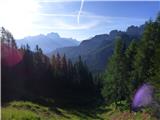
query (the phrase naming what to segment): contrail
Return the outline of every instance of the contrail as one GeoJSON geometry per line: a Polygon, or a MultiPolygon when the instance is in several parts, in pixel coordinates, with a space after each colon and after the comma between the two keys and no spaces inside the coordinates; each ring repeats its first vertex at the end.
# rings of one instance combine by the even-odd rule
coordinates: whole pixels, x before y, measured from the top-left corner
{"type": "Polygon", "coordinates": [[[77,17],[77,22],[79,25],[80,14],[81,14],[84,2],[84,0],[81,0],[81,3],[79,11],[77,17]]]}

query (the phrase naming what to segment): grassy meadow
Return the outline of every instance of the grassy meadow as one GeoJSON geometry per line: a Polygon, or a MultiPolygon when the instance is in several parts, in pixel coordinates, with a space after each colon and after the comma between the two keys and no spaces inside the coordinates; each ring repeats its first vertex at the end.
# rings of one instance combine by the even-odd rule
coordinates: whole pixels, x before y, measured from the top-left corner
{"type": "Polygon", "coordinates": [[[109,106],[101,106],[97,108],[78,108],[74,109],[57,107],[48,107],[32,103],[33,102],[15,101],[14,101],[2,107],[2,120],[155,120],[154,118],[150,116],[151,115],[144,111],[135,113],[127,111],[125,111],[121,112],[120,110],[116,110],[114,105],[113,104],[109,106]]]}

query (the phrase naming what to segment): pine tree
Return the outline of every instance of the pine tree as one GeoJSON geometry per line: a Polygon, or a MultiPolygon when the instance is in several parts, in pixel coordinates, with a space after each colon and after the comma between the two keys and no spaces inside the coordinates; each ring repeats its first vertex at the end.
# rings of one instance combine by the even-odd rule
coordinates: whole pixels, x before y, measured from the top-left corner
{"type": "Polygon", "coordinates": [[[140,46],[138,50],[138,53],[136,57],[135,66],[135,77],[137,84],[137,86],[145,82],[149,82],[154,84],[158,83],[158,79],[159,78],[155,78],[155,74],[158,77],[159,72],[159,67],[158,67],[160,63],[159,60],[159,55],[160,37],[160,15],[159,15],[154,23],[151,19],[148,23],[147,21],[146,27],[144,32],[143,37],[141,41],[140,46]]]}
{"type": "Polygon", "coordinates": [[[154,62],[154,67],[153,65],[154,69],[154,73],[155,73],[153,77],[152,76],[153,82],[153,84],[158,88],[160,88],[160,83],[159,85],[160,81],[160,12],[159,12],[156,20],[155,23],[154,30],[155,28],[155,35],[154,33],[155,37],[155,45],[156,43],[155,47],[155,51],[154,62]]]}
{"type": "Polygon", "coordinates": [[[134,70],[134,65],[137,53],[137,46],[138,48],[136,41],[134,40],[132,40],[130,44],[129,45],[129,46],[126,51],[125,53],[126,57],[127,73],[128,71],[127,75],[128,73],[128,78],[131,84],[130,83],[130,88],[133,90],[134,89],[136,85],[134,76],[134,72],[135,68],[134,70]]]}
{"type": "Polygon", "coordinates": [[[14,38],[12,34],[3,27],[1,28],[1,32],[0,39],[2,44],[5,44],[12,48],[17,48],[17,46],[14,38]]]}
{"type": "Polygon", "coordinates": [[[104,87],[102,91],[103,96],[104,96],[108,103],[112,103],[113,102],[118,106],[119,101],[121,103],[122,100],[128,100],[129,95],[128,80],[127,70],[125,54],[125,45],[121,39],[122,38],[117,38],[117,40],[115,48],[114,53],[111,58],[109,62],[108,68],[107,69],[104,75],[104,79],[105,79],[104,83],[104,87]]]}
{"type": "Polygon", "coordinates": [[[67,66],[66,56],[64,54],[61,61],[62,62],[61,65],[62,69],[65,75],[67,73],[68,65],[67,66]]]}

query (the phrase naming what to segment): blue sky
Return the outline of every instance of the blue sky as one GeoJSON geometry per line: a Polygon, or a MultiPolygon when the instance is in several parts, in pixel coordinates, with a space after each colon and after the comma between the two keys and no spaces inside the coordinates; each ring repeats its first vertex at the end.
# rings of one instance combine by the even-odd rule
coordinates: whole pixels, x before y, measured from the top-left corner
{"type": "Polygon", "coordinates": [[[123,30],[124,32],[128,26],[133,25],[140,25],[151,18],[151,19],[155,19],[158,11],[160,11],[160,1],[150,1],[146,2],[142,1],[104,1],[73,0],[75,1],[65,0],[0,0],[0,26],[4,26],[7,29],[11,31],[15,38],[19,39],[20,38],[31,35],[46,34],[50,32],[55,32],[60,34],[60,36],[65,37],[74,38],[78,40],[83,40],[92,37],[97,34],[101,34],[108,33],[114,29],[123,30]],[[83,6],[80,5],[83,1],[83,6]],[[10,9],[5,9],[9,7],[10,9]]]}

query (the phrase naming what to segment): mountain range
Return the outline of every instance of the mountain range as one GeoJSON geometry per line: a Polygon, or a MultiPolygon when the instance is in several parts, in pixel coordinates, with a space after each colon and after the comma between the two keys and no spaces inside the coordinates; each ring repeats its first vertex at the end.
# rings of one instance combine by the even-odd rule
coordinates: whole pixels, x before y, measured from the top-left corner
{"type": "Polygon", "coordinates": [[[104,34],[96,35],[90,39],[84,40],[80,43],[80,42],[74,39],[70,38],[63,38],[61,37],[56,33],[51,32],[46,35],[41,34],[36,36],[31,36],[23,38],[25,39],[16,40],[18,47],[28,44],[33,52],[37,44],[43,51],[44,53],[45,54],[51,58],[54,53],[55,55],[58,53],[63,56],[65,54],[67,58],[72,60],[72,62],[75,62],[81,55],[82,60],[86,63],[91,71],[96,73],[98,72],[102,72],[106,69],[108,59],[109,59],[113,52],[115,43],[115,40],[117,36],[121,37],[125,42],[127,46],[133,39],[138,40],[140,39],[144,30],[145,25],[137,26],[133,26],[128,27],[126,31],[123,31],[113,30],[108,34],[104,34]]]}
{"type": "Polygon", "coordinates": [[[47,35],[40,34],[40,35],[33,36],[29,36],[22,39],[16,40],[16,42],[19,48],[21,45],[25,45],[28,44],[33,51],[35,50],[35,46],[37,45],[42,49],[45,54],[49,53],[53,51],[57,48],[59,48],[69,46],[75,46],[79,45],[79,41],[76,40],[71,38],[63,38],[59,36],[59,34],[51,32],[52,33],[48,33],[47,35]]]}
{"type": "Polygon", "coordinates": [[[76,61],[81,55],[82,60],[85,61],[91,71],[96,73],[99,72],[103,72],[105,69],[106,68],[108,59],[109,59],[113,52],[114,48],[115,40],[117,36],[120,36],[125,42],[127,46],[132,40],[139,40],[141,37],[144,30],[144,26],[146,25],[137,26],[133,26],[128,27],[126,31],[124,31],[112,30],[109,34],[105,34],[97,35],[90,39],[82,41],[79,46],[76,46],[59,48],[53,51],[49,54],[47,55],[51,57],[54,54],[60,53],[58,54],[63,55],[65,54],[67,58],[72,60],[73,62],[76,61]]]}

